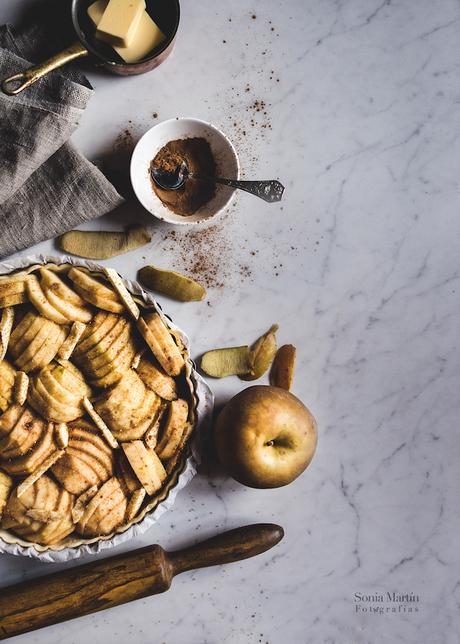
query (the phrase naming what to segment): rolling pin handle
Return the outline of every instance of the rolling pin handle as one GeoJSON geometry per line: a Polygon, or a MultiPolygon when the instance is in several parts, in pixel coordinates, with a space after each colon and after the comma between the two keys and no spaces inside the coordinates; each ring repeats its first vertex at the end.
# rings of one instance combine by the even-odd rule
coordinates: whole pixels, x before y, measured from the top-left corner
{"type": "Polygon", "coordinates": [[[275,524],[253,524],[225,532],[184,550],[166,553],[171,564],[173,576],[189,570],[239,561],[265,552],[280,542],[284,535],[284,531],[282,527],[275,524]]]}

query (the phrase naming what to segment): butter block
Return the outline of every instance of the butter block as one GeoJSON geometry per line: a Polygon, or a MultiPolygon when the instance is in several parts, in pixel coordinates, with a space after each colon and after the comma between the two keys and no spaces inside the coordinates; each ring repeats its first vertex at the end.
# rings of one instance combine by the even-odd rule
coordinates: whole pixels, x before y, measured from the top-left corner
{"type": "Polygon", "coordinates": [[[142,16],[141,20],[133,41],[129,47],[121,47],[115,46],[114,48],[121,57],[128,63],[133,63],[143,59],[166,38],[166,37],[146,11],[142,16]]]}
{"type": "Polygon", "coordinates": [[[107,7],[109,0],[98,0],[89,6],[87,11],[88,15],[96,27],[98,26],[107,7]]]}
{"type": "MultiPolygon", "coordinates": [[[[144,11],[130,47],[122,47],[115,45],[112,46],[125,62],[130,63],[138,62],[144,58],[163,41],[166,37],[146,11],[144,11]]],[[[93,23],[97,27],[103,15],[109,0],[96,0],[88,9],[88,14],[93,23]]]]}
{"type": "Polygon", "coordinates": [[[141,19],[146,7],[145,0],[109,0],[106,8],[98,24],[96,35],[102,39],[108,39],[118,46],[127,47],[132,43],[141,19]]]}

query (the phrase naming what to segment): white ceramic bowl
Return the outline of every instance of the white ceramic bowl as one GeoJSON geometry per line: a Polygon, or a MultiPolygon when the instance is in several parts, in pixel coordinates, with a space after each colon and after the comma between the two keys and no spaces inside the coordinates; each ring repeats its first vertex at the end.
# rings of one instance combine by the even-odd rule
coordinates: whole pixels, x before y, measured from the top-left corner
{"type": "Polygon", "coordinates": [[[161,122],[146,132],[135,147],[132,157],[130,171],[133,188],[138,199],[145,209],[159,219],[177,225],[189,225],[208,220],[216,215],[230,204],[235,191],[228,187],[217,185],[214,197],[193,215],[189,216],[182,216],[175,213],[162,203],[153,190],[151,182],[149,168],[152,160],[163,146],[172,140],[199,137],[206,139],[209,144],[216,163],[216,172],[217,176],[233,179],[239,179],[240,167],[236,152],[232,144],[224,134],[214,126],[202,120],[191,118],[178,118],[161,122]]]}

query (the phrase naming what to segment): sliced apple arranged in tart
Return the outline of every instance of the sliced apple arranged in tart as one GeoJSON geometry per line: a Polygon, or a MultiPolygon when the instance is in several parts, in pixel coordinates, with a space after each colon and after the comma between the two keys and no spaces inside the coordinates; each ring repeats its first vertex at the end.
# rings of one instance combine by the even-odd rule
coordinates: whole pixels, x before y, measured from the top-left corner
{"type": "Polygon", "coordinates": [[[44,545],[57,544],[74,531],[74,526],[72,515],[72,509],[74,502],[74,497],[47,475],[43,475],[22,495],[18,497],[18,488],[14,489],[7,503],[3,513],[2,528],[11,530],[25,540],[44,545]]]}
{"type": "Polygon", "coordinates": [[[4,469],[13,465],[13,461],[25,456],[31,456],[40,439],[45,435],[47,427],[46,421],[40,417],[29,407],[13,404],[7,410],[0,418],[0,450],[1,462],[5,462],[4,469]]]}
{"type": "Polygon", "coordinates": [[[29,542],[49,546],[59,544],[68,538],[93,539],[122,531],[152,508],[171,478],[181,458],[186,456],[193,427],[193,410],[191,386],[185,372],[185,349],[158,312],[144,309],[141,302],[135,302],[117,275],[108,268],[106,276],[75,267],[47,265],[0,277],[0,527],[29,542]]]}
{"type": "Polygon", "coordinates": [[[59,324],[67,324],[73,321],[77,321],[85,323],[91,320],[92,314],[88,306],[83,299],[63,282],[63,281],[55,272],[43,267],[40,271],[40,281],[35,275],[31,275],[27,282],[27,293],[30,301],[41,314],[59,324]]]}
{"type": "Polygon", "coordinates": [[[124,523],[128,504],[128,500],[121,483],[116,477],[112,477],[105,483],[101,487],[93,498],[88,503],[82,516],[77,525],[77,529],[82,536],[91,537],[107,535],[115,531],[118,527],[124,523]]]}
{"type": "Polygon", "coordinates": [[[36,310],[30,310],[13,330],[10,337],[8,349],[13,359],[17,369],[27,373],[48,365],[54,358],[66,338],[66,328],[44,316],[40,315],[36,310]]]}
{"type": "Polygon", "coordinates": [[[87,385],[81,372],[69,360],[51,363],[36,373],[31,380],[28,399],[31,406],[48,421],[61,422],[70,422],[84,415],[85,411],[83,404],[84,399],[91,395],[91,388],[87,385]]]}
{"type": "Polygon", "coordinates": [[[27,281],[29,277],[29,274],[25,272],[19,272],[11,276],[0,276],[0,308],[9,307],[24,303],[28,301],[27,290],[27,281]]]}
{"type": "Polygon", "coordinates": [[[78,294],[87,302],[102,310],[120,314],[125,312],[124,306],[117,293],[111,288],[105,285],[99,280],[82,270],[77,268],[73,268],[69,271],[68,276],[73,283],[73,287],[78,294]]]}
{"type": "Polygon", "coordinates": [[[115,314],[98,312],[87,327],[76,347],[73,354],[73,358],[80,367],[91,384],[97,387],[105,387],[115,384],[130,371],[133,359],[137,351],[133,325],[127,318],[115,314]]]}
{"type": "MultiPolygon", "coordinates": [[[[37,415],[25,408],[20,408],[23,413],[17,417],[16,407],[14,413],[10,415],[3,427],[2,431],[8,432],[7,427],[11,428],[9,433],[2,438],[0,452],[1,456],[0,463],[0,468],[9,474],[15,476],[22,477],[32,474],[52,455],[59,449],[56,442],[53,424],[45,421],[37,415]],[[22,440],[23,435],[30,429],[29,434],[26,441],[22,440]],[[28,450],[24,451],[28,443],[34,441],[28,450]]],[[[2,415],[0,422],[4,420],[2,415]]],[[[10,407],[6,414],[12,409],[10,407]]]]}
{"type": "Polygon", "coordinates": [[[16,371],[7,360],[2,360],[0,363],[0,411],[5,411],[8,407],[12,400],[14,384],[15,383],[16,371]]]}
{"type": "Polygon", "coordinates": [[[169,401],[177,398],[177,388],[175,380],[170,376],[169,376],[156,364],[154,360],[141,357],[138,366],[135,368],[138,374],[146,386],[162,398],[169,401]]]}
{"type": "Polygon", "coordinates": [[[96,427],[90,422],[80,419],[69,424],[68,429],[69,433],[68,446],[64,454],[52,468],[52,473],[68,492],[77,495],[81,495],[93,486],[99,487],[112,476],[114,468],[114,452],[107,444],[96,427]]]}
{"type": "Polygon", "coordinates": [[[161,406],[161,398],[151,390],[147,388],[135,371],[131,369],[126,373],[125,377],[106,393],[100,401],[95,404],[95,408],[117,439],[123,441],[139,439],[144,435],[156,418],[161,406]]]}

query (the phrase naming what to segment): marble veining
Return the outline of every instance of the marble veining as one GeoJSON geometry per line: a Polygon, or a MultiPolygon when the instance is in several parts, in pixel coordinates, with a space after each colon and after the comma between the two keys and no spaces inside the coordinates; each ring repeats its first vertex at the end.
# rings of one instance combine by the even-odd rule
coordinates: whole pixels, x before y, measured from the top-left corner
{"type": "MultiPolygon", "coordinates": [[[[110,262],[131,279],[145,262],[204,271],[190,259],[201,249],[208,253],[209,303],[178,304],[159,297],[165,309],[191,337],[194,357],[211,347],[251,341],[276,321],[280,324],[279,340],[297,345],[299,358],[294,390],[318,416],[319,450],[309,470],[292,486],[271,491],[248,490],[227,478],[216,465],[207,464],[154,529],[119,551],[157,541],[171,550],[227,528],[255,521],[276,521],[285,527],[286,537],[278,548],[251,561],[179,576],[169,593],[22,637],[23,644],[108,643],[118,639],[135,644],[381,644],[454,643],[460,641],[458,561],[459,415],[459,201],[460,169],[458,31],[460,24],[460,6],[457,0],[267,0],[184,3],[182,22],[174,55],[149,76],[118,80],[94,69],[88,72],[96,91],[74,140],[91,159],[100,160],[131,144],[156,121],[181,115],[206,118],[222,128],[234,140],[246,178],[279,178],[287,185],[283,204],[270,206],[242,193],[224,217],[202,229],[202,238],[181,230],[173,240],[170,227],[155,222],[132,204],[85,227],[114,228],[136,220],[151,225],[151,246],[110,262]],[[417,597],[419,601],[393,601],[393,594],[417,597]]],[[[3,555],[0,561],[1,586],[49,571],[49,567],[3,555]]],[[[236,378],[212,383],[219,405],[243,386],[236,378]]],[[[34,1],[2,1],[0,19],[12,21],[34,1]]],[[[34,247],[33,252],[55,252],[53,241],[34,247]]]]}

